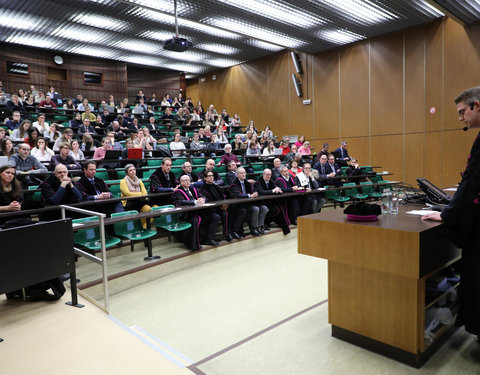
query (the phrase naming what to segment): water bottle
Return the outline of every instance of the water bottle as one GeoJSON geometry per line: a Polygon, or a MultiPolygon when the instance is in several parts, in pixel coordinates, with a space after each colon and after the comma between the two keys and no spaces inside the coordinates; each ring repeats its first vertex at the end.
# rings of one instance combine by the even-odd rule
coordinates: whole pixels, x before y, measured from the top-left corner
{"type": "Polygon", "coordinates": [[[383,192],[381,202],[381,208],[382,214],[387,214],[391,213],[392,201],[392,192],[388,189],[384,189],[383,192]]]}

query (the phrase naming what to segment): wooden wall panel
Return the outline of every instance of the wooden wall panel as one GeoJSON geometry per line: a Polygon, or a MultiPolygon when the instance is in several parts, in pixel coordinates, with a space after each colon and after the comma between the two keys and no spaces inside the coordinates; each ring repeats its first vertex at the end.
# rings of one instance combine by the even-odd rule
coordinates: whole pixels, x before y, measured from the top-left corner
{"type": "Polygon", "coordinates": [[[232,117],[236,112],[240,117],[242,124],[246,125],[249,117],[250,109],[250,82],[248,74],[248,70],[246,68],[246,64],[241,64],[231,68],[232,73],[231,80],[232,80],[231,85],[231,106],[227,109],[232,117]]]}
{"type": "Polygon", "coordinates": [[[424,28],[415,28],[405,32],[405,99],[405,133],[425,132],[425,118],[426,114],[425,107],[425,41],[424,28]]]}
{"type": "Polygon", "coordinates": [[[434,184],[438,186],[446,186],[443,181],[442,172],[442,162],[444,146],[443,139],[444,136],[442,131],[436,131],[434,132],[427,132],[425,135],[425,139],[424,148],[425,152],[424,157],[424,177],[430,181],[434,184]]]}
{"type": "Polygon", "coordinates": [[[339,131],[339,64],[339,51],[336,49],[313,57],[313,96],[312,100],[313,114],[313,123],[315,138],[323,144],[325,139],[330,138],[334,138],[338,140],[340,136],[339,131]]]}
{"type": "Polygon", "coordinates": [[[198,79],[190,79],[192,80],[187,80],[187,89],[185,92],[185,97],[191,97],[192,100],[195,105],[200,98],[199,89],[199,84],[198,79]]]}
{"type": "Polygon", "coordinates": [[[416,182],[416,178],[424,176],[424,164],[425,152],[424,148],[425,138],[425,133],[405,134],[405,177],[404,181],[412,185],[413,186],[417,186],[416,182]]]}
{"type": "Polygon", "coordinates": [[[312,124],[312,105],[303,105],[303,100],[306,99],[311,98],[312,88],[312,57],[304,53],[299,53],[303,70],[303,74],[301,75],[296,74],[298,80],[301,82],[302,96],[298,98],[291,79],[291,75],[296,72],[290,54],[288,54],[288,60],[289,73],[288,73],[290,89],[289,104],[289,119],[290,133],[293,134],[304,135],[307,140],[311,140],[314,134],[312,124]]]}
{"type": "Polygon", "coordinates": [[[267,105],[268,121],[265,123],[258,124],[257,129],[259,129],[258,125],[262,128],[267,124],[274,127],[276,134],[282,135],[291,134],[297,134],[292,128],[288,120],[290,116],[289,103],[289,99],[294,88],[289,72],[288,66],[290,55],[286,52],[273,59],[268,62],[267,99],[267,105]]]}
{"type": "MultiPolygon", "coordinates": [[[[348,139],[347,137],[349,154],[350,155],[358,159],[360,165],[371,165],[370,152],[370,137],[367,136],[363,137],[359,137],[348,139]]],[[[331,151],[339,147],[339,145],[335,144],[335,147],[330,147],[331,151]]]]}
{"type": "Polygon", "coordinates": [[[64,96],[75,96],[79,93],[91,101],[100,101],[108,98],[111,93],[118,99],[127,96],[127,72],[125,63],[63,53],[64,63],[60,68],[67,70],[67,81],[47,79],[47,67],[59,67],[52,61],[57,52],[15,45],[0,44],[1,53],[0,58],[0,73],[7,92],[15,92],[21,88],[27,91],[32,83],[38,89],[47,89],[52,85],[64,96]],[[29,77],[6,74],[6,61],[24,62],[29,64],[30,73],[29,77]],[[84,84],[84,71],[103,73],[103,85],[84,84]]]}
{"type": "Polygon", "coordinates": [[[160,102],[166,93],[169,93],[171,98],[179,95],[181,86],[180,83],[180,73],[167,70],[156,70],[142,67],[128,66],[127,68],[128,84],[128,94],[129,102],[133,104],[139,90],[142,90],[145,95],[150,98],[152,93],[155,93],[160,102]]]}
{"type": "Polygon", "coordinates": [[[370,44],[370,58],[371,90],[371,135],[396,134],[403,133],[403,35],[400,33],[397,33],[373,39],[370,44]]]}
{"type": "Polygon", "coordinates": [[[425,110],[426,116],[425,129],[428,131],[443,130],[443,73],[443,22],[433,22],[426,27],[425,39],[426,41],[426,54],[425,63],[426,81],[425,110]],[[435,107],[437,111],[433,115],[428,112],[431,107],[435,107]]]}
{"type": "Polygon", "coordinates": [[[277,124],[271,121],[268,115],[267,105],[269,96],[268,79],[268,59],[261,59],[250,63],[248,71],[250,80],[249,81],[250,92],[249,94],[250,112],[246,118],[242,116],[242,124],[247,125],[251,119],[255,122],[257,129],[267,124],[271,126],[275,134],[281,135],[277,124]]]}
{"type": "Polygon", "coordinates": [[[464,27],[448,19],[445,23],[445,125],[445,129],[457,129],[464,126],[458,122],[458,117],[453,99],[462,91],[467,88],[479,85],[480,79],[479,63],[478,56],[480,56],[480,47],[478,43],[480,36],[480,28],[476,25],[464,27]],[[471,58],[475,56],[478,58],[471,58]]]}
{"type": "Polygon", "coordinates": [[[404,154],[403,135],[399,134],[399,135],[372,136],[371,140],[372,144],[372,164],[376,166],[382,166],[382,171],[386,170],[393,174],[393,176],[388,176],[386,179],[401,181],[404,179],[403,169],[404,163],[404,154]]]}
{"type": "Polygon", "coordinates": [[[341,50],[340,65],[340,131],[339,133],[341,138],[369,135],[369,42],[362,42],[341,50]]]}

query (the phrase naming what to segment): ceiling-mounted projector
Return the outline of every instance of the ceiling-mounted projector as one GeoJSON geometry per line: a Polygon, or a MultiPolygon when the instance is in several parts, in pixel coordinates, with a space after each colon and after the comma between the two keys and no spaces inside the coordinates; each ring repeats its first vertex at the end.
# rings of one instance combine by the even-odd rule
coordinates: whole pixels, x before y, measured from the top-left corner
{"type": "Polygon", "coordinates": [[[165,41],[163,47],[164,49],[177,52],[184,52],[192,48],[193,46],[192,42],[184,38],[177,37],[173,37],[173,38],[166,40],[165,41]]]}

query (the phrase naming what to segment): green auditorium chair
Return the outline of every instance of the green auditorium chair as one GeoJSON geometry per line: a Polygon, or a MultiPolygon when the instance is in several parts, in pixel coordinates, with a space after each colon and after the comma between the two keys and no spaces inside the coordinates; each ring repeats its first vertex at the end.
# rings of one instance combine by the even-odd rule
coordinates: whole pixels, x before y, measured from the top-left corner
{"type": "MultiPolygon", "coordinates": [[[[159,216],[154,219],[155,227],[165,229],[168,233],[168,238],[170,242],[170,238],[171,232],[178,232],[183,231],[191,227],[191,223],[180,221],[179,218],[180,214],[174,212],[159,216]]],[[[152,207],[152,211],[156,211],[175,208],[175,205],[163,205],[165,206],[152,207]]]]}
{"type": "Polygon", "coordinates": [[[133,218],[139,213],[135,209],[130,211],[120,212],[111,214],[111,218],[116,218],[124,216],[132,216],[132,220],[119,222],[114,224],[114,231],[116,235],[126,238],[130,240],[131,250],[133,253],[134,249],[134,241],[140,241],[148,239],[156,235],[156,230],[144,229],[140,220],[133,218]]]}
{"type": "Polygon", "coordinates": [[[360,182],[361,188],[360,188],[362,193],[365,194],[366,194],[371,198],[379,198],[383,195],[381,193],[375,192],[372,182],[360,182]]]}
{"type": "Polygon", "coordinates": [[[340,195],[340,191],[333,186],[325,186],[326,190],[326,198],[334,202],[334,208],[336,208],[336,203],[340,203],[343,206],[344,202],[349,201],[351,197],[342,196],[340,195]]]}
{"type": "Polygon", "coordinates": [[[343,184],[345,195],[355,200],[364,200],[368,198],[368,194],[359,193],[355,183],[345,183],[343,184]]]}
{"type": "MultiPolygon", "coordinates": [[[[75,245],[81,246],[93,251],[96,251],[101,249],[100,231],[98,226],[94,226],[96,227],[85,229],[80,229],[74,232],[73,240],[75,245]]],[[[118,244],[122,241],[118,238],[105,235],[105,247],[108,248],[118,244]]],[[[98,217],[87,217],[73,220],[72,221],[73,224],[79,224],[94,221],[98,221],[98,217]]]]}

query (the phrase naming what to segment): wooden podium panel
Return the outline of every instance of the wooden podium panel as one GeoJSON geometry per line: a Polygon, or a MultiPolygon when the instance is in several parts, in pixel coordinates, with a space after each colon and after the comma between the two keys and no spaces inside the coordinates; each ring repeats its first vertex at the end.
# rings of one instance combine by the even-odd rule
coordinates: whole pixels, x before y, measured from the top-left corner
{"type": "Polygon", "coordinates": [[[407,210],[419,208],[402,206],[398,215],[380,215],[377,222],[355,222],[347,220],[342,209],[328,211],[298,218],[298,253],[328,259],[329,324],[332,324],[332,335],[393,357],[414,366],[420,366],[429,357],[422,354],[427,348],[424,342],[425,279],[439,271],[447,265],[460,257],[460,252],[446,237],[444,228],[440,223],[422,221],[419,216],[406,214],[407,210]]]}

